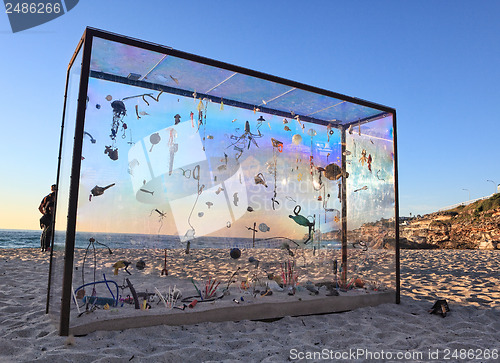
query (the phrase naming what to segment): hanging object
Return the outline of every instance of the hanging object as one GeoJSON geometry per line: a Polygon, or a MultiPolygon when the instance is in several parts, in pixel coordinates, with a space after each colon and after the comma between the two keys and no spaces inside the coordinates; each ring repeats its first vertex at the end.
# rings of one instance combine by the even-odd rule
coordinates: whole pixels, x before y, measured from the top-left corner
{"type": "Polygon", "coordinates": [[[273,138],[271,138],[271,142],[272,140],[273,147],[277,148],[279,152],[282,152],[283,150],[283,144],[282,142],[277,140],[273,138]]]}
{"type": "Polygon", "coordinates": [[[367,159],[366,153],[367,153],[365,149],[363,149],[361,154],[362,154],[361,158],[359,159],[359,163],[360,162],[363,167],[364,165],[365,164],[363,163],[368,162],[368,157],[367,159]]]}
{"type": "Polygon", "coordinates": [[[256,147],[259,147],[256,141],[255,140],[256,138],[260,138],[263,136],[260,131],[261,130],[258,130],[258,134],[255,134],[251,132],[250,125],[249,121],[245,121],[245,133],[240,136],[231,135],[231,139],[237,140],[236,141],[228,146],[228,148],[234,145],[234,149],[240,152],[240,154],[237,158],[237,160],[243,151],[243,147],[246,145],[247,139],[248,141],[247,149],[249,149],[251,144],[253,143],[256,147]]]}
{"type": "Polygon", "coordinates": [[[263,123],[266,121],[263,117],[262,114],[257,120],[258,124],[257,128],[259,128],[262,124],[263,123]]]}
{"type": "Polygon", "coordinates": [[[181,116],[178,114],[177,113],[174,117],[174,125],[176,125],[180,123],[181,116]]]}
{"type": "Polygon", "coordinates": [[[337,164],[333,163],[332,163],[328,165],[327,165],[324,171],[325,177],[330,180],[338,180],[340,177],[345,176],[346,178],[349,177],[349,173],[345,171],[342,170],[337,164]]]}
{"type": "Polygon", "coordinates": [[[161,137],[160,137],[159,133],[154,133],[150,135],[150,141],[152,145],[150,149],[150,153],[152,151],[153,147],[161,141],[161,137]]]}
{"type": "Polygon", "coordinates": [[[259,223],[259,230],[262,232],[268,232],[270,230],[270,226],[269,228],[265,223],[261,223],[260,225],[259,223]]]}
{"type": "Polygon", "coordinates": [[[125,106],[123,102],[119,100],[116,100],[111,103],[111,106],[113,110],[113,119],[111,129],[111,133],[110,138],[114,141],[116,138],[118,131],[120,127],[123,123],[123,118],[126,114],[126,110],[125,106]]]}
{"type": "Polygon", "coordinates": [[[313,233],[313,228],[315,224],[314,220],[312,223],[308,218],[307,218],[302,215],[299,214],[301,210],[301,206],[297,204],[293,211],[294,215],[289,215],[289,218],[293,219],[295,223],[299,224],[299,225],[308,227],[309,231],[309,233],[308,237],[304,243],[305,244],[309,242],[312,237],[313,233]]]}
{"type": "Polygon", "coordinates": [[[110,159],[114,161],[118,160],[118,149],[111,146],[105,146],[105,150],[104,153],[107,154],[110,159]]]}
{"type": "Polygon", "coordinates": [[[84,134],[85,135],[89,136],[91,143],[94,144],[96,143],[96,141],[91,134],[85,131],[84,134]]]}
{"type": "Polygon", "coordinates": [[[293,134],[292,140],[293,144],[298,145],[302,142],[302,138],[300,134],[295,134],[294,136],[293,134]]]}
{"type": "Polygon", "coordinates": [[[264,175],[262,173],[258,173],[254,178],[255,184],[261,184],[265,186],[266,188],[268,187],[265,181],[264,175]]]}
{"type": "Polygon", "coordinates": [[[168,144],[169,148],[169,176],[172,175],[173,170],[173,166],[175,154],[178,150],[178,143],[174,143],[177,136],[177,131],[171,127],[170,132],[168,144]]]}
{"type": "Polygon", "coordinates": [[[115,185],[115,183],[113,183],[105,187],[100,187],[96,185],[95,187],[91,189],[91,193],[89,197],[89,202],[91,199],[93,195],[94,197],[102,195],[104,192],[106,190],[115,185]]]}

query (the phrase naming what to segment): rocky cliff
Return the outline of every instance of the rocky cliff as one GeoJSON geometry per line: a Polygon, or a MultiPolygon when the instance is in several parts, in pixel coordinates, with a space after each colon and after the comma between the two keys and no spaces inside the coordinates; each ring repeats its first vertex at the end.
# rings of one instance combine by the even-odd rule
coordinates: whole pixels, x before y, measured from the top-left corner
{"type": "MultiPolygon", "coordinates": [[[[439,248],[462,249],[500,249],[500,193],[494,195],[488,199],[455,208],[451,210],[432,213],[421,217],[410,219],[400,224],[400,248],[439,248]]],[[[351,239],[369,241],[372,248],[387,248],[394,244],[394,223],[387,220],[384,220],[364,225],[350,234],[351,239]]]]}

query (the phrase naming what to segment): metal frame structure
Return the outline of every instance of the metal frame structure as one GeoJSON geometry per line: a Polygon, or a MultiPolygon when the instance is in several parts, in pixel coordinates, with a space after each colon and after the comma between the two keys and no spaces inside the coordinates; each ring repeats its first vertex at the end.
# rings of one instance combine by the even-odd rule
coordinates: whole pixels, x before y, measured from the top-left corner
{"type": "MultiPolygon", "coordinates": [[[[65,254],[59,331],[60,335],[65,336],[69,334],[70,317],[70,308],[72,296],[72,285],[79,183],[85,119],[86,102],[89,78],[92,77],[137,86],[148,89],[168,92],[185,96],[192,96],[181,90],[163,85],[151,83],[140,79],[121,77],[91,70],[91,63],[92,45],[95,37],[168,55],[256,78],[295,88],[301,90],[337,99],[354,104],[380,110],[379,117],[392,113],[393,125],[394,161],[395,228],[396,238],[395,256],[396,276],[396,303],[400,302],[399,225],[398,224],[399,208],[398,192],[396,110],[389,107],[289,80],[181,51],[168,47],[88,27],[85,31],[68,66],[61,135],[61,150],[64,125],[67,121],[65,113],[67,98],[69,75],[79,52],[82,52],[82,59],[73,149],[66,232],[65,237],[65,254]]],[[[346,131],[350,125],[368,122],[376,118],[361,119],[348,123],[338,123],[333,120],[324,120],[301,114],[301,120],[323,125],[329,125],[341,130],[342,148],[342,169],[346,166],[345,147],[346,131]]],[[[341,277],[345,283],[347,267],[347,217],[345,176],[342,176],[342,205],[341,222],[342,260],[343,268],[341,277]]],[[[263,104],[259,106],[262,112],[292,118],[295,114],[274,109],[263,104]]],[[[251,110],[255,105],[224,98],[223,102],[228,105],[251,110]]],[[[199,94],[215,102],[219,102],[223,99],[207,94],[199,94]]],[[[61,169],[61,151],[60,149],[57,180],[59,181],[61,169]]],[[[49,274],[49,291],[47,297],[47,313],[49,308],[51,272],[49,274]]]]}

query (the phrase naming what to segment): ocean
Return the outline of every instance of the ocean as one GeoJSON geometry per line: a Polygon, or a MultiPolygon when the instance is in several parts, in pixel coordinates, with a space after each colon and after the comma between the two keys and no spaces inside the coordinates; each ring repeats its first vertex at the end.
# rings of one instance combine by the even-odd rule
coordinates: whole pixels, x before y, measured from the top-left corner
{"type": "MultiPolygon", "coordinates": [[[[84,249],[89,246],[89,239],[94,238],[98,243],[93,244],[97,248],[133,248],[186,248],[186,243],[180,241],[179,236],[112,233],[103,233],[77,232],[75,242],[75,247],[84,249]]],[[[251,238],[235,238],[213,237],[204,236],[194,239],[191,243],[191,248],[250,248],[254,246],[257,248],[279,248],[286,242],[293,248],[293,241],[283,237],[278,237],[263,239],[255,239],[255,245],[251,238]]],[[[40,239],[41,231],[29,230],[0,229],[0,248],[40,248],[40,239]]],[[[320,243],[316,242],[307,246],[311,248],[314,246],[322,248],[339,248],[341,244],[337,241],[321,241],[320,243]]],[[[57,231],[56,233],[55,244],[63,244],[65,232],[57,231]]]]}

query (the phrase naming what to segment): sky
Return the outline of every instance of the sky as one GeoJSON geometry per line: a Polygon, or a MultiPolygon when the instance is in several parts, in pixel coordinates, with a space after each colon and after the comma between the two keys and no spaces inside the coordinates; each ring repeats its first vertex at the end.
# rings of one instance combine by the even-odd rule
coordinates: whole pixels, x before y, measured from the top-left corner
{"type": "Polygon", "coordinates": [[[159,1],[122,1],[82,0],[67,14],[29,30],[13,34],[5,10],[0,13],[0,35],[2,80],[0,84],[1,128],[0,157],[2,168],[0,183],[0,229],[39,229],[38,205],[56,179],[66,69],[86,25],[168,46],[180,50],[392,107],[397,110],[397,123],[400,215],[429,213],[450,205],[492,194],[500,182],[499,141],[500,117],[497,111],[500,99],[500,23],[497,19],[500,9],[498,1],[301,1],[159,1]]]}

